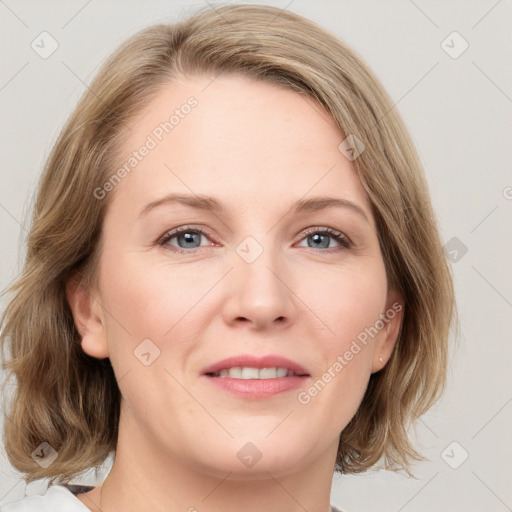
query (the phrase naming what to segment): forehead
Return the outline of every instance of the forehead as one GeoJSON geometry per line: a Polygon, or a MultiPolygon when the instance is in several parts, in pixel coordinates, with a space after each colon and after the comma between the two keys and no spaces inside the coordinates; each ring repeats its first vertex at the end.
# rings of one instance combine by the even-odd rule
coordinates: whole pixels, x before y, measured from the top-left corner
{"type": "Polygon", "coordinates": [[[358,201],[371,217],[367,197],[351,163],[337,148],[344,138],[331,116],[310,98],[291,90],[269,83],[234,75],[222,76],[182,78],[164,86],[148,105],[132,120],[131,127],[122,148],[123,161],[119,165],[126,164],[130,158],[134,164],[127,178],[117,187],[116,194],[120,194],[132,205],[147,203],[167,193],[182,192],[216,196],[224,203],[247,208],[250,204],[264,207],[274,203],[281,204],[315,195],[333,195],[358,201]],[[139,153],[135,163],[133,153],[139,153]]]}

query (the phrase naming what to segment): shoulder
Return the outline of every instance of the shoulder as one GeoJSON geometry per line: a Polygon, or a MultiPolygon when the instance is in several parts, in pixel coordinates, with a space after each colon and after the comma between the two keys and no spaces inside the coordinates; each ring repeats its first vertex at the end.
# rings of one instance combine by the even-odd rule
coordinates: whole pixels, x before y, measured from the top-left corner
{"type": "Polygon", "coordinates": [[[79,492],[85,492],[90,487],[77,486],[51,485],[46,491],[45,495],[37,495],[27,496],[20,500],[2,505],[1,512],[90,512],[89,509],[73,494],[79,492]]]}

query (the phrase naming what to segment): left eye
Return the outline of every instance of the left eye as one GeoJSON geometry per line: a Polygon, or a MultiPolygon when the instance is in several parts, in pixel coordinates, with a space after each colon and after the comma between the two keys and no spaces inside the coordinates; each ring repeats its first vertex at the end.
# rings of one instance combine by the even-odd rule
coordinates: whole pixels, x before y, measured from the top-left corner
{"type": "Polygon", "coordinates": [[[342,233],[338,231],[327,228],[314,228],[307,231],[304,240],[312,239],[312,243],[308,242],[308,247],[326,249],[333,249],[333,247],[329,247],[330,243],[329,239],[333,239],[340,245],[344,248],[350,248],[350,243],[347,237],[342,233]]]}

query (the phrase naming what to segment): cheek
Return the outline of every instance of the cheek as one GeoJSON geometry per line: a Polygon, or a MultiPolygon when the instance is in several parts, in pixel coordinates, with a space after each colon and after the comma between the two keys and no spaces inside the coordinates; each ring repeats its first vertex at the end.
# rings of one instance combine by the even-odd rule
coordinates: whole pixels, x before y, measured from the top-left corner
{"type": "Polygon", "coordinates": [[[146,337],[160,339],[196,304],[212,285],[214,276],[209,280],[198,273],[181,266],[173,268],[160,263],[146,265],[150,258],[138,253],[112,253],[105,252],[102,267],[104,288],[102,294],[112,316],[116,318],[134,338],[146,337]]]}
{"type": "MultiPolygon", "coordinates": [[[[316,348],[322,355],[323,366],[315,377],[316,384],[304,395],[304,404],[313,399],[319,407],[329,407],[334,401],[344,405],[336,409],[347,421],[355,412],[364,394],[371,372],[373,357],[373,346],[379,334],[374,328],[385,308],[387,292],[387,282],[383,263],[376,261],[371,265],[357,270],[351,269],[331,275],[329,287],[323,286],[321,291],[312,282],[306,282],[303,291],[306,303],[314,304],[313,310],[320,321],[315,323],[318,327],[316,348]]],[[[316,280],[317,284],[328,282],[324,280],[316,280]]]]}
{"type": "Polygon", "coordinates": [[[189,396],[181,391],[180,387],[165,370],[175,373],[177,367],[184,370],[190,353],[197,346],[192,341],[198,339],[205,324],[197,321],[201,310],[201,299],[213,285],[215,276],[210,276],[210,280],[204,278],[197,272],[190,272],[185,266],[171,267],[159,264],[147,265],[145,254],[106,250],[102,256],[101,275],[103,305],[106,311],[107,323],[106,333],[111,362],[123,395],[130,406],[139,409],[139,417],[148,418],[155,416],[155,411],[166,402],[162,395],[162,386],[167,386],[172,392],[174,407],[184,413],[191,408],[189,396]]]}
{"type": "Polygon", "coordinates": [[[374,260],[363,265],[343,268],[340,272],[331,272],[329,276],[313,278],[304,278],[302,292],[306,298],[304,302],[314,305],[312,309],[320,321],[320,327],[326,340],[332,340],[327,345],[342,349],[354,339],[377,321],[385,306],[387,293],[387,283],[383,262],[374,260]]]}

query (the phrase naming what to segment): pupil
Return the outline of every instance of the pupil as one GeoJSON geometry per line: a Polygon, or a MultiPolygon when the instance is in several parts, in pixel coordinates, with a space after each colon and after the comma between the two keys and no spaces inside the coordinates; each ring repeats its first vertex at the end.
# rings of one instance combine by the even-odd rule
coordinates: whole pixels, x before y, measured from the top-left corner
{"type": "Polygon", "coordinates": [[[196,233],[186,233],[181,235],[185,240],[185,241],[187,244],[192,242],[194,241],[193,238],[194,236],[198,236],[198,234],[196,233]]]}
{"type": "Polygon", "coordinates": [[[321,245],[322,248],[328,248],[329,242],[328,237],[324,235],[320,234],[315,234],[310,237],[312,238],[317,242],[319,241],[318,237],[324,237],[323,243],[321,245]]]}

